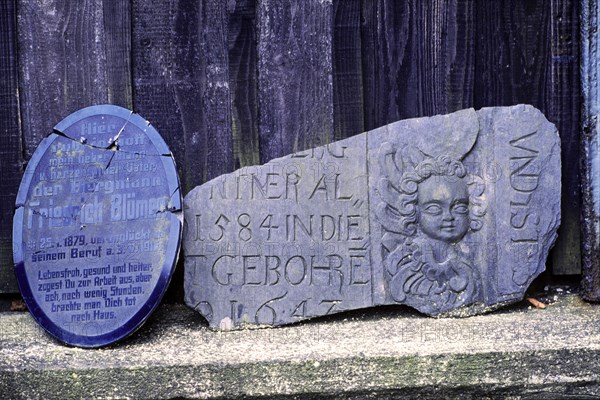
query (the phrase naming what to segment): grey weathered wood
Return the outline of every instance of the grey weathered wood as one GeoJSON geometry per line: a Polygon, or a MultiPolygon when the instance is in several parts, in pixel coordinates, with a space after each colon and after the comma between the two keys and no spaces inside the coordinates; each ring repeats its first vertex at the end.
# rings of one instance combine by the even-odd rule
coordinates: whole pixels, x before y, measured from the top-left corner
{"type": "Polygon", "coordinates": [[[230,7],[229,14],[229,68],[231,101],[233,146],[235,169],[250,165],[257,165],[260,161],[258,123],[257,73],[256,24],[256,5],[254,0],[236,0],[229,3],[230,7]]]}
{"type": "Polygon", "coordinates": [[[209,179],[233,169],[232,155],[231,112],[228,59],[228,11],[224,2],[216,0],[193,2],[173,0],[167,2],[155,0],[135,0],[132,5],[133,19],[132,51],[133,55],[133,79],[134,109],[150,121],[162,135],[175,156],[184,192],[209,179]]]}
{"type": "MultiPolygon", "coordinates": [[[[227,3],[219,0],[188,1],[182,0],[161,1],[157,0],[134,0],[132,6],[133,20],[132,33],[134,109],[152,123],[163,136],[175,158],[183,194],[200,184],[233,169],[232,121],[228,55],[228,15],[227,3]]],[[[178,268],[173,277],[167,298],[182,300],[183,268],[178,268]]]]}
{"type": "Polygon", "coordinates": [[[584,298],[591,301],[600,301],[600,134],[600,96],[598,54],[600,47],[600,35],[597,28],[600,20],[600,5],[597,0],[581,0],[581,71],[583,99],[582,132],[582,190],[583,194],[582,221],[583,230],[582,259],[583,278],[582,283],[582,293],[584,298]]]}
{"type": "Polygon", "coordinates": [[[551,22],[550,27],[551,51],[549,63],[550,75],[548,118],[557,126],[561,136],[562,168],[562,223],[559,229],[559,236],[551,256],[553,273],[557,275],[572,275],[581,273],[581,225],[580,221],[581,209],[580,184],[581,179],[580,164],[574,160],[580,160],[580,123],[581,95],[578,89],[580,85],[579,52],[579,0],[551,0],[551,22]]]}
{"type": "Polygon", "coordinates": [[[130,109],[133,107],[131,72],[132,68],[131,61],[131,2],[128,0],[103,1],[103,10],[105,37],[105,41],[107,72],[107,87],[108,103],[121,106],[130,109]]]}
{"type": "Polygon", "coordinates": [[[362,0],[333,0],[333,16],[334,17],[332,50],[333,78],[334,140],[340,140],[364,132],[364,112],[361,46],[361,20],[362,0]]]}
{"type": "Polygon", "coordinates": [[[578,56],[576,28],[577,22],[577,10],[572,1],[551,2],[541,0],[525,2],[519,1],[477,2],[476,13],[477,31],[481,36],[477,42],[476,57],[475,97],[474,104],[476,108],[490,106],[523,103],[531,104],[543,111],[551,122],[555,123],[559,129],[563,148],[563,169],[562,186],[563,222],[559,232],[559,238],[550,256],[553,272],[564,274],[576,274],[580,272],[579,228],[578,153],[578,125],[579,103],[577,90],[579,77],[576,67],[578,56]]]}
{"type": "Polygon", "coordinates": [[[0,293],[17,292],[18,288],[13,270],[12,251],[12,217],[14,210],[15,199],[23,169],[22,150],[22,140],[19,113],[18,83],[17,42],[17,9],[15,0],[8,0],[0,3],[0,293]]]}
{"type": "Polygon", "coordinates": [[[548,66],[551,43],[549,39],[550,29],[550,11],[549,2],[541,0],[528,1],[508,0],[506,1],[477,1],[476,6],[476,30],[478,37],[476,43],[474,104],[475,108],[523,103],[531,104],[546,113],[550,111],[548,101],[548,77],[550,72],[548,66]]]}
{"type": "Polygon", "coordinates": [[[259,30],[258,41],[258,71],[260,119],[259,125],[261,163],[297,151],[329,143],[332,139],[333,127],[333,95],[331,55],[332,51],[332,3],[327,1],[283,0],[259,0],[257,14],[259,30]]]}
{"type": "Polygon", "coordinates": [[[445,2],[436,2],[380,0],[363,0],[363,18],[364,22],[362,38],[366,129],[371,129],[401,119],[450,112],[471,106],[473,101],[474,55],[474,7],[472,1],[453,0],[445,2]]]}
{"type": "Polygon", "coordinates": [[[89,0],[77,2],[67,2],[56,0],[18,0],[19,64],[21,76],[20,84],[21,106],[26,158],[30,157],[40,140],[49,133],[55,124],[72,112],[89,105],[122,101],[121,105],[127,106],[129,72],[126,68],[127,62],[122,60],[129,57],[126,44],[118,45],[129,40],[126,26],[128,19],[126,2],[115,3],[115,13],[100,0],[89,0]],[[113,27],[115,20],[120,28],[113,27]],[[122,59],[115,64],[116,57],[122,59]]]}
{"type": "MultiPolygon", "coordinates": [[[[365,118],[365,129],[370,130],[402,118],[397,98],[399,89],[398,79],[405,83],[415,81],[409,76],[407,65],[403,60],[410,57],[406,52],[410,27],[410,13],[408,9],[408,2],[402,2],[382,0],[370,1],[364,0],[363,5],[363,16],[364,24],[362,32],[362,45],[364,84],[365,118]],[[404,73],[399,72],[404,65],[404,73]]],[[[422,114],[406,107],[403,112],[409,115],[416,116],[422,114]]],[[[419,102],[417,98],[413,98],[415,103],[419,102]]]]}

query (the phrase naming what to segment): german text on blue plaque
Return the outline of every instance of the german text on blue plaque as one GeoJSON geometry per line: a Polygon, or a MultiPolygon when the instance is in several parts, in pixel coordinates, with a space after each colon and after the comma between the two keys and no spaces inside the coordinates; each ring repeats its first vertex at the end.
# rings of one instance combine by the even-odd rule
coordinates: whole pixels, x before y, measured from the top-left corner
{"type": "Polygon", "coordinates": [[[54,128],[54,132],[42,141],[29,162],[18,193],[14,222],[13,243],[16,272],[22,295],[34,318],[52,335],[66,343],[83,347],[97,347],[117,341],[135,331],[157,306],[169,283],[177,258],[181,234],[181,196],[173,158],[165,143],[156,130],[139,115],[118,106],[103,105],[85,108],[67,117],[54,128]]]}

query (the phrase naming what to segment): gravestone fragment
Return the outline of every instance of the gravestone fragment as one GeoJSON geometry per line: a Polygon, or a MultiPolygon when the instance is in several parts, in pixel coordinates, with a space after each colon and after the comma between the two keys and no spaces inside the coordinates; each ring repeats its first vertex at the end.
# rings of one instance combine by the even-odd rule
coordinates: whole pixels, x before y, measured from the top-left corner
{"type": "Polygon", "coordinates": [[[139,115],[118,106],[102,105],[85,108],[71,115],[55,126],[54,131],[40,143],[28,165],[18,192],[13,229],[13,248],[16,274],[22,295],[34,319],[53,336],[66,343],[83,347],[97,347],[117,341],[135,331],[148,317],[158,304],[168,285],[177,259],[181,237],[181,196],[173,158],[165,143],[156,130],[139,115]]]}
{"type": "Polygon", "coordinates": [[[546,257],[555,240],[560,220],[560,144],[557,130],[537,109],[526,105],[478,110],[469,109],[447,115],[401,121],[339,142],[280,158],[261,166],[245,168],[220,177],[194,189],[184,199],[185,302],[207,318],[211,327],[227,329],[249,325],[279,325],[352,309],[387,304],[406,304],[426,314],[464,316],[485,312],[522,299],[529,283],[545,269],[546,257]]]}

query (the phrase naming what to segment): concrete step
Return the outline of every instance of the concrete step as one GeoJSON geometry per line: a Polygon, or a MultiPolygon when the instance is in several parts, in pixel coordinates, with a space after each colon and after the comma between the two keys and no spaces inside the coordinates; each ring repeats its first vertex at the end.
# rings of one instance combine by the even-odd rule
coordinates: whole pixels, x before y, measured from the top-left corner
{"type": "Polygon", "coordinates": [[[528,307],[525,302],[491,314],[461,319],[436,319],[423,316],[402,306],[363,310],[279,328],[221,332],[210,331],[201,316],[183,305],[162,305],[144,327],[124,342],[100,349],[81,349],[64,346],[45,334],[27,312],[0,312],[0,399],[65,399],[78,398],[123,399],[272,398],[455,398],[597,398],[600,394],[600,306],[583,302],[575,294],[555,294],[553,304],[542,310],[528,307]]]}

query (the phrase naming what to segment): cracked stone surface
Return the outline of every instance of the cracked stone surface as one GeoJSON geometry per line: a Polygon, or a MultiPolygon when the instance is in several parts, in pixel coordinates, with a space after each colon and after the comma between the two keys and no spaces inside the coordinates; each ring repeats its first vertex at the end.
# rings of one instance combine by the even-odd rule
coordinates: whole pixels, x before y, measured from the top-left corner
{"type": "Polygon", "coordinates": [[[525,105],[465,110],[447,115],[401,121],[326,146],[276,159],[262,166],[244,168],[195,188],[184,200],[185,302],[204,316],[212,328],[229,329],[252,325],[279,325],[343,311],[386,304],[404,304],[432,316],[466,316],[486,312],[521,299],[531,281],[543,271],[560,222],[560,141],[556,129],[538,109],[525,105]]]}
{"type": "Polygon", "coordinates": [[[67,343],[84,347],[95,347],[108,344],[127,336],[142,324],[159,303],[169,283],[178,255],[182,227],[181,196],[173,158],[164,141],[148,121],[128,110],[113,105],[103,105],[85,108],[69,116],[54,127],[54,132],[40,143],[28,165],[18,193],[14,221],[13,248],[16,274],[22,295],[35,320],[52,335],[67,343]]]}

